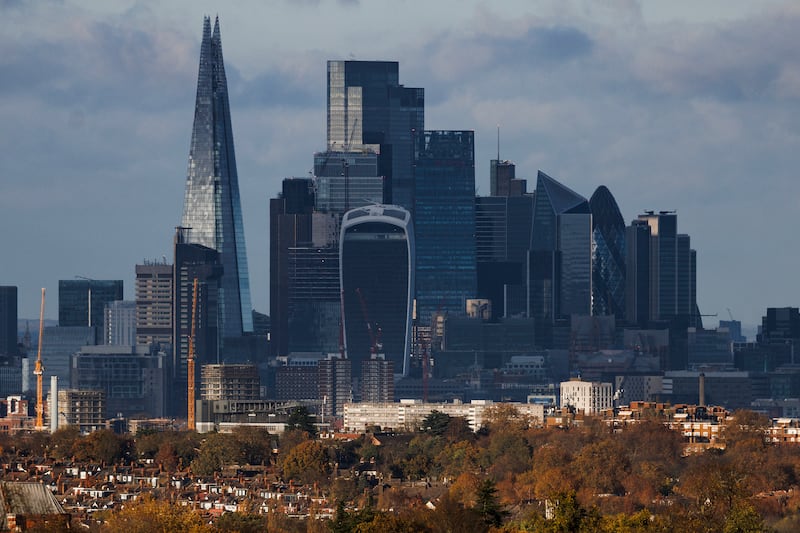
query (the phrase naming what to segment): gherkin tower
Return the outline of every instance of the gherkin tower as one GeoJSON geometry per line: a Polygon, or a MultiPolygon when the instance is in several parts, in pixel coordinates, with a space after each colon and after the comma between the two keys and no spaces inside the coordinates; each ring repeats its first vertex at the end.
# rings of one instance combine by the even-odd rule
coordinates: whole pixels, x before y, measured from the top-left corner
{"type": "Polygon", "coordinates": [[[607,187],[601,185],[596,189],[589,202],[592,214],[593,231],[592,240],[592,315],[614,315],[619,319],[625,319],[626,246],[625,223],[615,199],[607,187]]]}
{"type": "Polygon", "coordinates": [[[219,330],[223,338],[240,336],[253,330],[248,275],[241,206],[227,87],[222,51],[218,17],[211,32],[210,17],[205,17],[201,47],[195,110],[187,173],[184,207],[181,226],[189,229],[187,242],[199,244],[212,248],[220,253],[223,270],[219,293],[219,330]]]}

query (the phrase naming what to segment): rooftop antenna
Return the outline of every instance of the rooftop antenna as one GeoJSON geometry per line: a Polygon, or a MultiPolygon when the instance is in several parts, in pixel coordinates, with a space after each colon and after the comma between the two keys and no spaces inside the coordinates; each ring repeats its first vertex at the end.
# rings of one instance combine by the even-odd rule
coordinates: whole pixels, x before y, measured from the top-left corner
{"type": "Polygon", "coordinates": [[[497,127],[497,160],[499,164],[500,158],[500,126],[498,122],[497,127]]]}

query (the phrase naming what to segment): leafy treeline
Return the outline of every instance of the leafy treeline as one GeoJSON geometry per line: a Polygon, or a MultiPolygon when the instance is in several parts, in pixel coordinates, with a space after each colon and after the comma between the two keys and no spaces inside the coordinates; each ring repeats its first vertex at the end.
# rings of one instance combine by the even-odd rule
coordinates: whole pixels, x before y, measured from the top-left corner
{"type": "MultiPolygon", "coordinates": [[[[334,519],[299,521],[277,516],[232,515],[214,524],[218,531],[223,531],[302,531],[506,531],[605,531],[609,532],[682,531],[800,531],[800,446],[767,444],[763,434],[768,421],[748,411],[737,412],[720,437],[725,447],[686,456],[682,437],[655,419],[641,421],[615,433],[602,421],[588,418],[583,426],[561,429],[537,427],[508,406],[495,406],[481,431],[471,432],[465,420],[434,412],[424,420],[418,432],[402,434],[368,434],[350,443],[315,439],[302,424],[278,437],[257,429],[240,428],[229,434],[199,434],[188,432],[161,432],[122,438],[105,431],[82,437],[72,430],[60,430],[51,436],[36,434],[0,439],[3,456],[47,456],[108,464],[142,458],[150,459],[165,472],[182,470],[196,476],[209,476],[232,464],[262,464],[274,478],[294,485],[306,484],[337,504],[334,519]]],[[[142,507],[158,516],[157,502],[142,507]]]]}

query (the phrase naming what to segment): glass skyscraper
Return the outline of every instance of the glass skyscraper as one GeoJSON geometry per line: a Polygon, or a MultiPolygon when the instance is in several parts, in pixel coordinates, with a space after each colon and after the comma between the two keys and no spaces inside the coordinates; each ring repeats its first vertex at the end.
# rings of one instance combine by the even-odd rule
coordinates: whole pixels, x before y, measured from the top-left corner
{"type": "Polygon", "coordinates": [[[531,252],[529,263],[529,297],[530,305],[529,316],[536,318],[556,318],[573,314],[589,315],[591,311],[592,278],[591,274],[592,262],[592,216],[587,199],[540,171],[538,175],[534,204],[531,252]]]}
{"type": "Polygon", "coordinates": [[[246,332],[253,332],[249,283],[240,199],[226,78],[224,67],[218,18],[211,33],[210,19],[205,17],[201,49],[194,122],[191,140],[183,216],[180,225],[189,229],[186,242],[203,245],[219,252],[223,269],[219,298],[219,326],[222,338],[240,336],[246,332]]]}
{"type": "Polygon", "coordinates": [[[423,326],[429,325],[433,313],[440,310],[462,316],[466,314],[466,299],[476,297],[477,291],[475,224],[475,196],[474,131],[427,131],[418,136],[415,157],[414,217],[416,249],[416,279],[417,323],[423,326]]]}
{"type": "Polygon", "coordinates": [[[96,328],[98,335],[94,342],[102,343],[104,338],[102,333],[105,306],[115,301],[123,300],[123,280],[100,280],[78,279],[76,280],[59,280],[59,326],[66,327],[74,327],[83,326],[96,328]]]}
{"type": "Polygon", "coordinates": [[[589,200],[592,216],[592,315],[614,315],[619,319],[625,319],[626,248],[625,231],[625,223],[615,199],[606,186],[599,186],[589,200]]]}
{"type": "Polygon", "coordinates": [[[385,61],[329,61],[327,76],[327,142],[329,151],[372,150],[379,155],[379,175],[387,177],[384,201],[411,209],[413,189],[412,157],[415,136],[421,134],[424,128],[424,88],[407,88],[399,84],[398,62],[385,61]]]}
{"type": "Polygon", "coordinates": [[[370,359],[372,344],[370,333],[381,346],[376,354],[381,353],[393,364],[395,373],[407,375],[411,346],[411,325],[414,283],[414,233],[409,212],[397,206],[380,206],[376,205],[351,210],[344,216],[341,231],[340,254],[341,289],[346,353],[356,370],[362,368],[362,362],[370,359]]]}
{"type": "Polygon", "coordinates": [[[16,355],[18,351],[17,347],[18,289],[16,286],[0,286],[0,355],[16,355]]]}

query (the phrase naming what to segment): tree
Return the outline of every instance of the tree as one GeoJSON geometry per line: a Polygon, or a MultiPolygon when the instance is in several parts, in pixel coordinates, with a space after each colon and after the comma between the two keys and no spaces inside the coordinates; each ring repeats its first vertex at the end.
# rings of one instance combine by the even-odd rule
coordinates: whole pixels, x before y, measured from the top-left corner
{"type": "Polygon", "coordinates": [[[268,463],[272,454],[271,437],[266,430],[259,428],[244,426],[238,426],[233,429],[232,435],[237,447],[237,452],[240,462],[253,465],[262,465],[268,463]]]}
{"type": "Polygon", "coordinates": [[[200,516],[187,506],[173,505],[169,502],[155,500],[149,496],[145,496],[136,502],[126,504],[121,510],[111,515],[105,526],[104,531],[111,533],[142,533],[179,531],[190,533],[199,533],[212,532],[211,528],[204,524],[200,516]]]}
{"type": "Polygon", "coordinates": [[[50,450],[53,457],[60,459],[64,459],[72,456],[72,449],[75,442],[81,439],[79,429],[75,426],[69,426],[55,430],[50,437],[50,450]]]}
{"type": "Polygon", "coordinates": [[[426,432],[436,436],[442,436],[447,430],[451,420],[450,416],[437,410],[433,410],[422,420],[421,429],[426,432]]]}
{"type": "Polygon", "coordinates": [[[209,476],[220,470],[226,465],[231,463],[236,458],[236,453],[231,436],[218,433],[209,433],[201,444],[199,453],[191,464],[192,471],[196,474],[202,476],[209,476]]]}
{"type": "Polygon", "coordinates": [[[299,430],[307,432],[310,436],[316,434],[316,429],[313,423],[313,418],[307,408],[303,406],[292,408],[289,414],[286,425],[286,430],[299,430]]]}
{"type": "Polygon", "coordinates": [[[327,477],[331,470],[327,449],[323,444],[311,440],[307,440],[299,444],[290,450],[285,456],[281,462],[281,467],[284,479],[291,479],[305,483],[310,483],[324,479],[327,477]]]}
{"type": "Polygon", "coordinates": [[[92,461],[107,464],[111,464],[122,456],[122,443],[120,439],[113,431],[107,430],[95,431],[73,443],[73,455],[80,461],[92,461]]]}
{"type": "Polygon", "coordinates": [[[494,481],[489,478],[480,483],[476,492],[476,502],[475,509],[486,524],[490,526],[499,527],[507,513],[499,504],[497,498],[497,489],[494,481]]]}
{"type": "Polygon", "coordinates": [[[723,529],[723,533],[760,533],[765,530],[764,523],[762,518],[752,505],[744,501],[741,501],[736,503],[727,515],[723,529]]]}
{"type": "Polygon", "coordinates": [[[255,514],[247,514],[236,512],[231,513],[225,513],[216,520],[214,524],[215,528],[220,532],[241,533],[258,533],[264,531],[266,526],[266,517],[255,514]]]}

